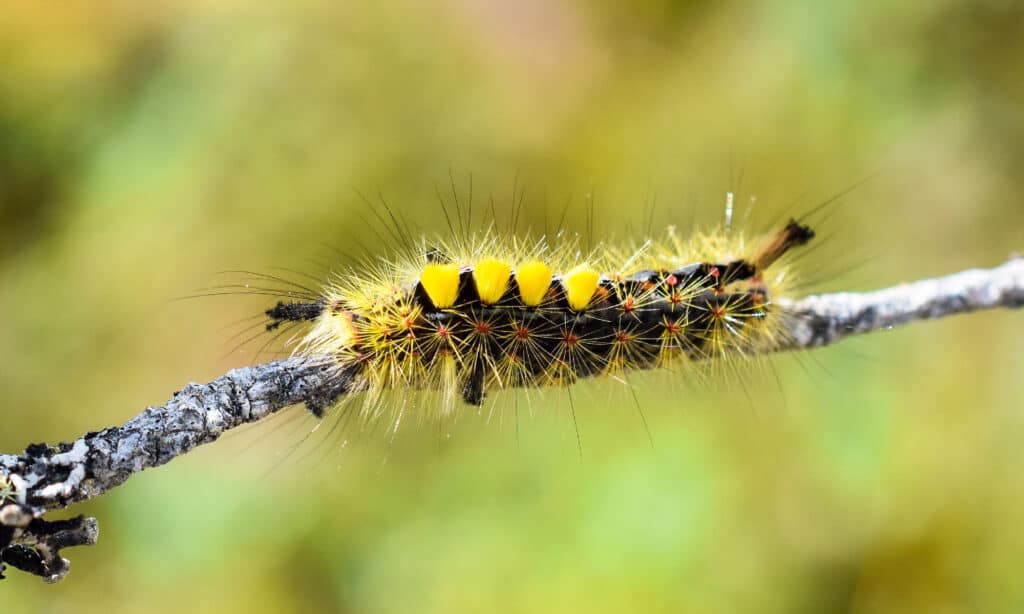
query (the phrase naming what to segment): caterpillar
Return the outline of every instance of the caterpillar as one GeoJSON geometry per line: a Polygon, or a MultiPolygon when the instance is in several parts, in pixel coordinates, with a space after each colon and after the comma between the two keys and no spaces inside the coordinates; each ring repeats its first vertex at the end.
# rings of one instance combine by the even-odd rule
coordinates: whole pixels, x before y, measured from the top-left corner
{"type": "Polygon", "coordinates": [[[742,233],[712,232],[681,239],[672,226],[661,241],[647,241],[628,249],[601,248],[585,253],[575,240],[522,239],[486,232],[456,241],[415,241],[403,234],[407,248],[393,258],[333,275],[315,300],[280,301],[266,312],[268,332],[291,323],[311,323],[295,352],[327,360],[354,375],[349,393],[364,393],[369,407],[381,403],[386,390],[433,390],[440,393],[442,412],[455,407],[459,399],[470,406],[480,406],[489,392],[505,389],[567,386],[582,378],[664,367],[669,368],[761,353],[779,342],[785,328],[773,306],[791,283],[785,255],[815,238],[814,230],[795,219],[773,233],[750,241],[742,233]]]}

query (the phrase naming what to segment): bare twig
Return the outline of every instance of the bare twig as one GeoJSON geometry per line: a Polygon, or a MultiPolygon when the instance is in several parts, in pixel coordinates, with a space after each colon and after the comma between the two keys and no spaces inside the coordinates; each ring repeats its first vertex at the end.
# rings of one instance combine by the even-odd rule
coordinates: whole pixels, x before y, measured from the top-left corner
{"type": "MultiPolygon", "coordinates": [[[[287,406],[301,403],[320,410],[348,391],[354,376],[318,359],[292,358],[232,371],[208,384],[189,384],[163,406],[149,408],[123,425],[87,434],[72,443],[30,445],[21,455],[0,455],[0,573],[6,563],[54,582],[68,573],[68,561],[60,557],[60,548],[95,543],[98,530],[96,520],[84,517],[48,523],[43,514],[104,493],[146,468],[160,465],[203,444],[217,440],[225,431],[266,417],[287,406]]],[[[787,340],[775,350],[802,350],[830,344],[849,336],[889,328],[909,322],[998,307],[1015,308],[1024,306],[1024,258],[1017,258],[993,269],[968,271],[867,293],[839,293],[813,296],[780,305],[786,317],[787,340]]]]}
{"type": "Polygon", "coordinates": [[[285,407],[302,402],[316,409],[331,403],[347,386],[352,376],[315,360],[293,358],[231,371],[208,384],[189,384],[162,407],[150,407],[123,425],[86,434],[71,444],[32,444],[20,455],[0,455],[0,573],[4,562],[55,583],[68,573],[68,561],[58,555],[62,547],[95,543],[98,531],[95,520],[81,518],[53,523],[42,520],[43,513],[103,494],[145,468],[161,465],[199,446],[216,440],[226,431],[264,418],[285,407]]]}
{"type": "Polygon", "coordinates": [[[1024,306],[1024,257],[1015,257],[1003,265],[990,269],[973,269],[946,276],[864,293],[833,293],[808,297],[783,305],[790,319],[787,325],[789,340],[779,350],[807,349],[835,343],[849,336],[889,329],[912,321],[933,319],[963,313],[996,308],[1018,308],[1024,306]]]}

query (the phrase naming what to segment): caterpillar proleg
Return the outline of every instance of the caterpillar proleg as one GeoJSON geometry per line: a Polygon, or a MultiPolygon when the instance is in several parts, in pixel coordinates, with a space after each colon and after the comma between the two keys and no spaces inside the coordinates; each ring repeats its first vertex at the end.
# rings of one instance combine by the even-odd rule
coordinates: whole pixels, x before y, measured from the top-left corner
{"type": "Polygon", "coordinates": [[[269,331],[291,321],[313,324],[298,345],[297,353],[325,358],[356,377],[349,390],[365,394],[369,404],[377,403],[387,390],[435,390],[441,393],[443,411],[451,408],[459,398],[468,405],[480,406],[489,392],[504,389],[569,385],[581,378],[761,354],[779,343],[784,331],[772,303],[785,294],[789,278],[785,255],[812,240],[815,231],[795,219],[773,233],[753,240],[734,232],[698,234],[683,240],[672,226],[660,242],[648,241],[627,250],[602,248],[583,254],[575,241],[524,240],[487,233],[454,243],[419,243],[410,256],[334,275],[316,301],[281,301],[266,312],[269,331]]]}

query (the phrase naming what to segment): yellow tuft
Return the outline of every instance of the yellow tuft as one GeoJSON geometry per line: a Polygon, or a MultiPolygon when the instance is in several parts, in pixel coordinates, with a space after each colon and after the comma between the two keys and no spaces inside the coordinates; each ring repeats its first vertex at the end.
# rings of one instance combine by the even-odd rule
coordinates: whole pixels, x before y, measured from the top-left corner
{"type": "Polygon", "coordinates": [[[459,267],[454,264],[428,264],[423,270],[420,277],[420,283],[430,299],[437,308],[443,309],[452,307],[457,299],[459,287],[459,267]]]}
{"type": "Polygon", "coordinates": [[[473,270],[473,276],[480,300],[485,304],[495,304],[501,299],[508,287],[511,271],[511,266],[505,262],[495,259],[487,259],[477,262],[473,270]]]}
{"type": "Polygon", "coordinates": [[[540,305],[551,285],[552,269],[546,264],[540,261],[534,260],[523,264],[516,269],[516,280],[519,288],[520,298],[525,306],[534,307],[540,305]]]}
{"type": "Polygon", "coordinates": [[[561,280],[570,308],[576,311],[582,311],[589,305],[595,293],[600,277],[598,272],[586,266],[582,265],[575,268],[564,276],[561,280]]]}

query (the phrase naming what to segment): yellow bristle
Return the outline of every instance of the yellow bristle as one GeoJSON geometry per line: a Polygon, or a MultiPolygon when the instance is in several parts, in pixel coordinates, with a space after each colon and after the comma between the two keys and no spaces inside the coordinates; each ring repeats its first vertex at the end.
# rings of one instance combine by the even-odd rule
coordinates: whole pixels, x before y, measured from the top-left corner
{"type": "Polygon", "coordinates": [[[551,284],[552,270],[548,265],[540,261],[530,261],[517,268],[515,276],[519,289],[520,297],[524,305],[531,307],[536,307],[542,302],[551,284]]]}
{"type": "Polygon", "coordinates": [[[590,304],[598,285],[600,273],[586,266],[582,265],[575,268],[564,276],[561,280],[570,308],[576,311],[582,311],[590,304]]]}
{"type": "Polygon", "coordinates": [[[452,264],[429,264],[423,268],[420,278],[420,283],[430,299],[437,308],[442,309],[452,307],[457,299],[459,287],[459,266],[452,264]]]}
{"type": "Polygon", "coordinates": [[[480,300],[485,304],[495,304],[501,299],[508,287],[512,267],[508,263],[495,259],[486,259],[478,262],[473,269],[473,276],[480,300]]]}

